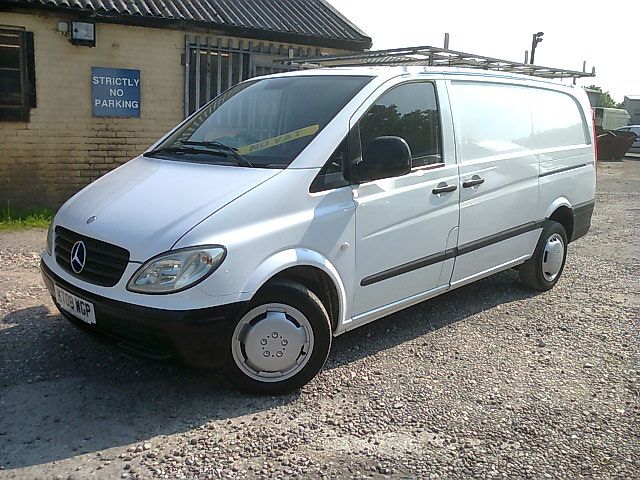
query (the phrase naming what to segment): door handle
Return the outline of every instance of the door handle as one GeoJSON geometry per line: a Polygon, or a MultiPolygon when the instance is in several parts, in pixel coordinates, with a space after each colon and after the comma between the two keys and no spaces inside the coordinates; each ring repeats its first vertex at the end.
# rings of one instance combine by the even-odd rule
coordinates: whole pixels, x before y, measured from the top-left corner
{"type": "Polygon", "coordinates": [[[456,185],[449,185],[445,182],[440,182],[437,187],[432,190],[433,195],[434,194],[449,193],[454,191],[458,188],[457,187],[456,185]]]}
{"type": "Polygon", "coordinates": [[[463,182],[462,186],[464,187],[462,188],[468,188],[479,185],[483,183],[486,180],[477,175],[473,175],[471,178],[463,182]]]}

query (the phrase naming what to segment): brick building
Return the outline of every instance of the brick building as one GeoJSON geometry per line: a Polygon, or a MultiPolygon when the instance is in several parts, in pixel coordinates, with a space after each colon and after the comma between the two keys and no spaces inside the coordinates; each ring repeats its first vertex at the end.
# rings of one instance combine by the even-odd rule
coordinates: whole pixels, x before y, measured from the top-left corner
{"type": "Polygon", "coordinates": [[[278,58],[362,50],[370,47],[372,40],[323,0],[236,0],[232,2],[220,0],[112,0],[0,0],[0,209],[17,213],[40,208],[56,208],[76,191],[120,164],[139,154],[169,129],[208,100],[243,79],[286,69],[273,61],[278,58]]]}

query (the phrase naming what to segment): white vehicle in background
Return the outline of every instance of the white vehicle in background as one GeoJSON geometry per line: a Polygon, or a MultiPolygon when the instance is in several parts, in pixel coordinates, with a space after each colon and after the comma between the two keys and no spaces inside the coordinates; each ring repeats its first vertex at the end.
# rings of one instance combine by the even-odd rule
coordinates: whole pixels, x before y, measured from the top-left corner
{"type": "Polygon", "coordinates": [[[595,122],[595,126],[607,130],[616,130],[628,125],[631,117],[626,110],[614,108],[594,107],[595,122]]]}
{"type": "Polygon", "coordinates": [[[595,185],[594,129],[588,98],[582,89],[513,74],[451,68],[354,67],[311,70],[267,76],[243,82],[214,99],[155,144],[149,151],[99,179],[69,200],[54,217],[41,263],[44,280],[62,313],[87,330],[110,337],[122,347],[157,358],[178,357],[194,365],[221,366],[228,379],[243,390],[277,394],[301,387],[317,374],[328,356],[332,337],[429,298],[514,266],[525,285],[541,291],[552,289],[562,274],[569,243],[587,233],[594,205],[595,185]]]}

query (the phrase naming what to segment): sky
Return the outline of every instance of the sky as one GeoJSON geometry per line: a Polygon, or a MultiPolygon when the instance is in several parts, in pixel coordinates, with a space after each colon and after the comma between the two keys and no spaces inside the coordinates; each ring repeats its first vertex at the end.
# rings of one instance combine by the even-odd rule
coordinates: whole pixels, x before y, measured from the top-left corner
{"type": "Polygon", "coordinates": [[[443,46],[445,31],[450,35],[449,49],[523,62],[525,50],[530,50],[533,32],[544,31],[543,41],[536,47],[535,64],[582,71],[583,60],[587,60],[587,71],[596,66],[596,77],[577,80],[580,85],[597,85],[610,92],[615,101],[622,102],[624,95],[640,95],[640,42],[637,35],[632,39],[633,23],[637,32],[640,28],[638,21],[638,0],[617,0],[609,4],[571,0],[500,1],[494,0],[475,1],[459,0],[432,1],[426,0],[328,0],[331,4],[373,39],[372,50],[421,45],[443,46]]]}

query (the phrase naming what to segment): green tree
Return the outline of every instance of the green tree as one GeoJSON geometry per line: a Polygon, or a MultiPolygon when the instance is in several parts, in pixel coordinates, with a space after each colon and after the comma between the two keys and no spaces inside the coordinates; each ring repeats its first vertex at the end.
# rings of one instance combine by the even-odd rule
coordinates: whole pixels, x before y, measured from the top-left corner
{"type": "Polygon", "coordinates": [[[597,91],[601,93],[601,106],[607,108],[622,108],[622,103],[615,102],[608,91],[604,91],[600,86],[592,85],[585,88],[597,91]]]}

